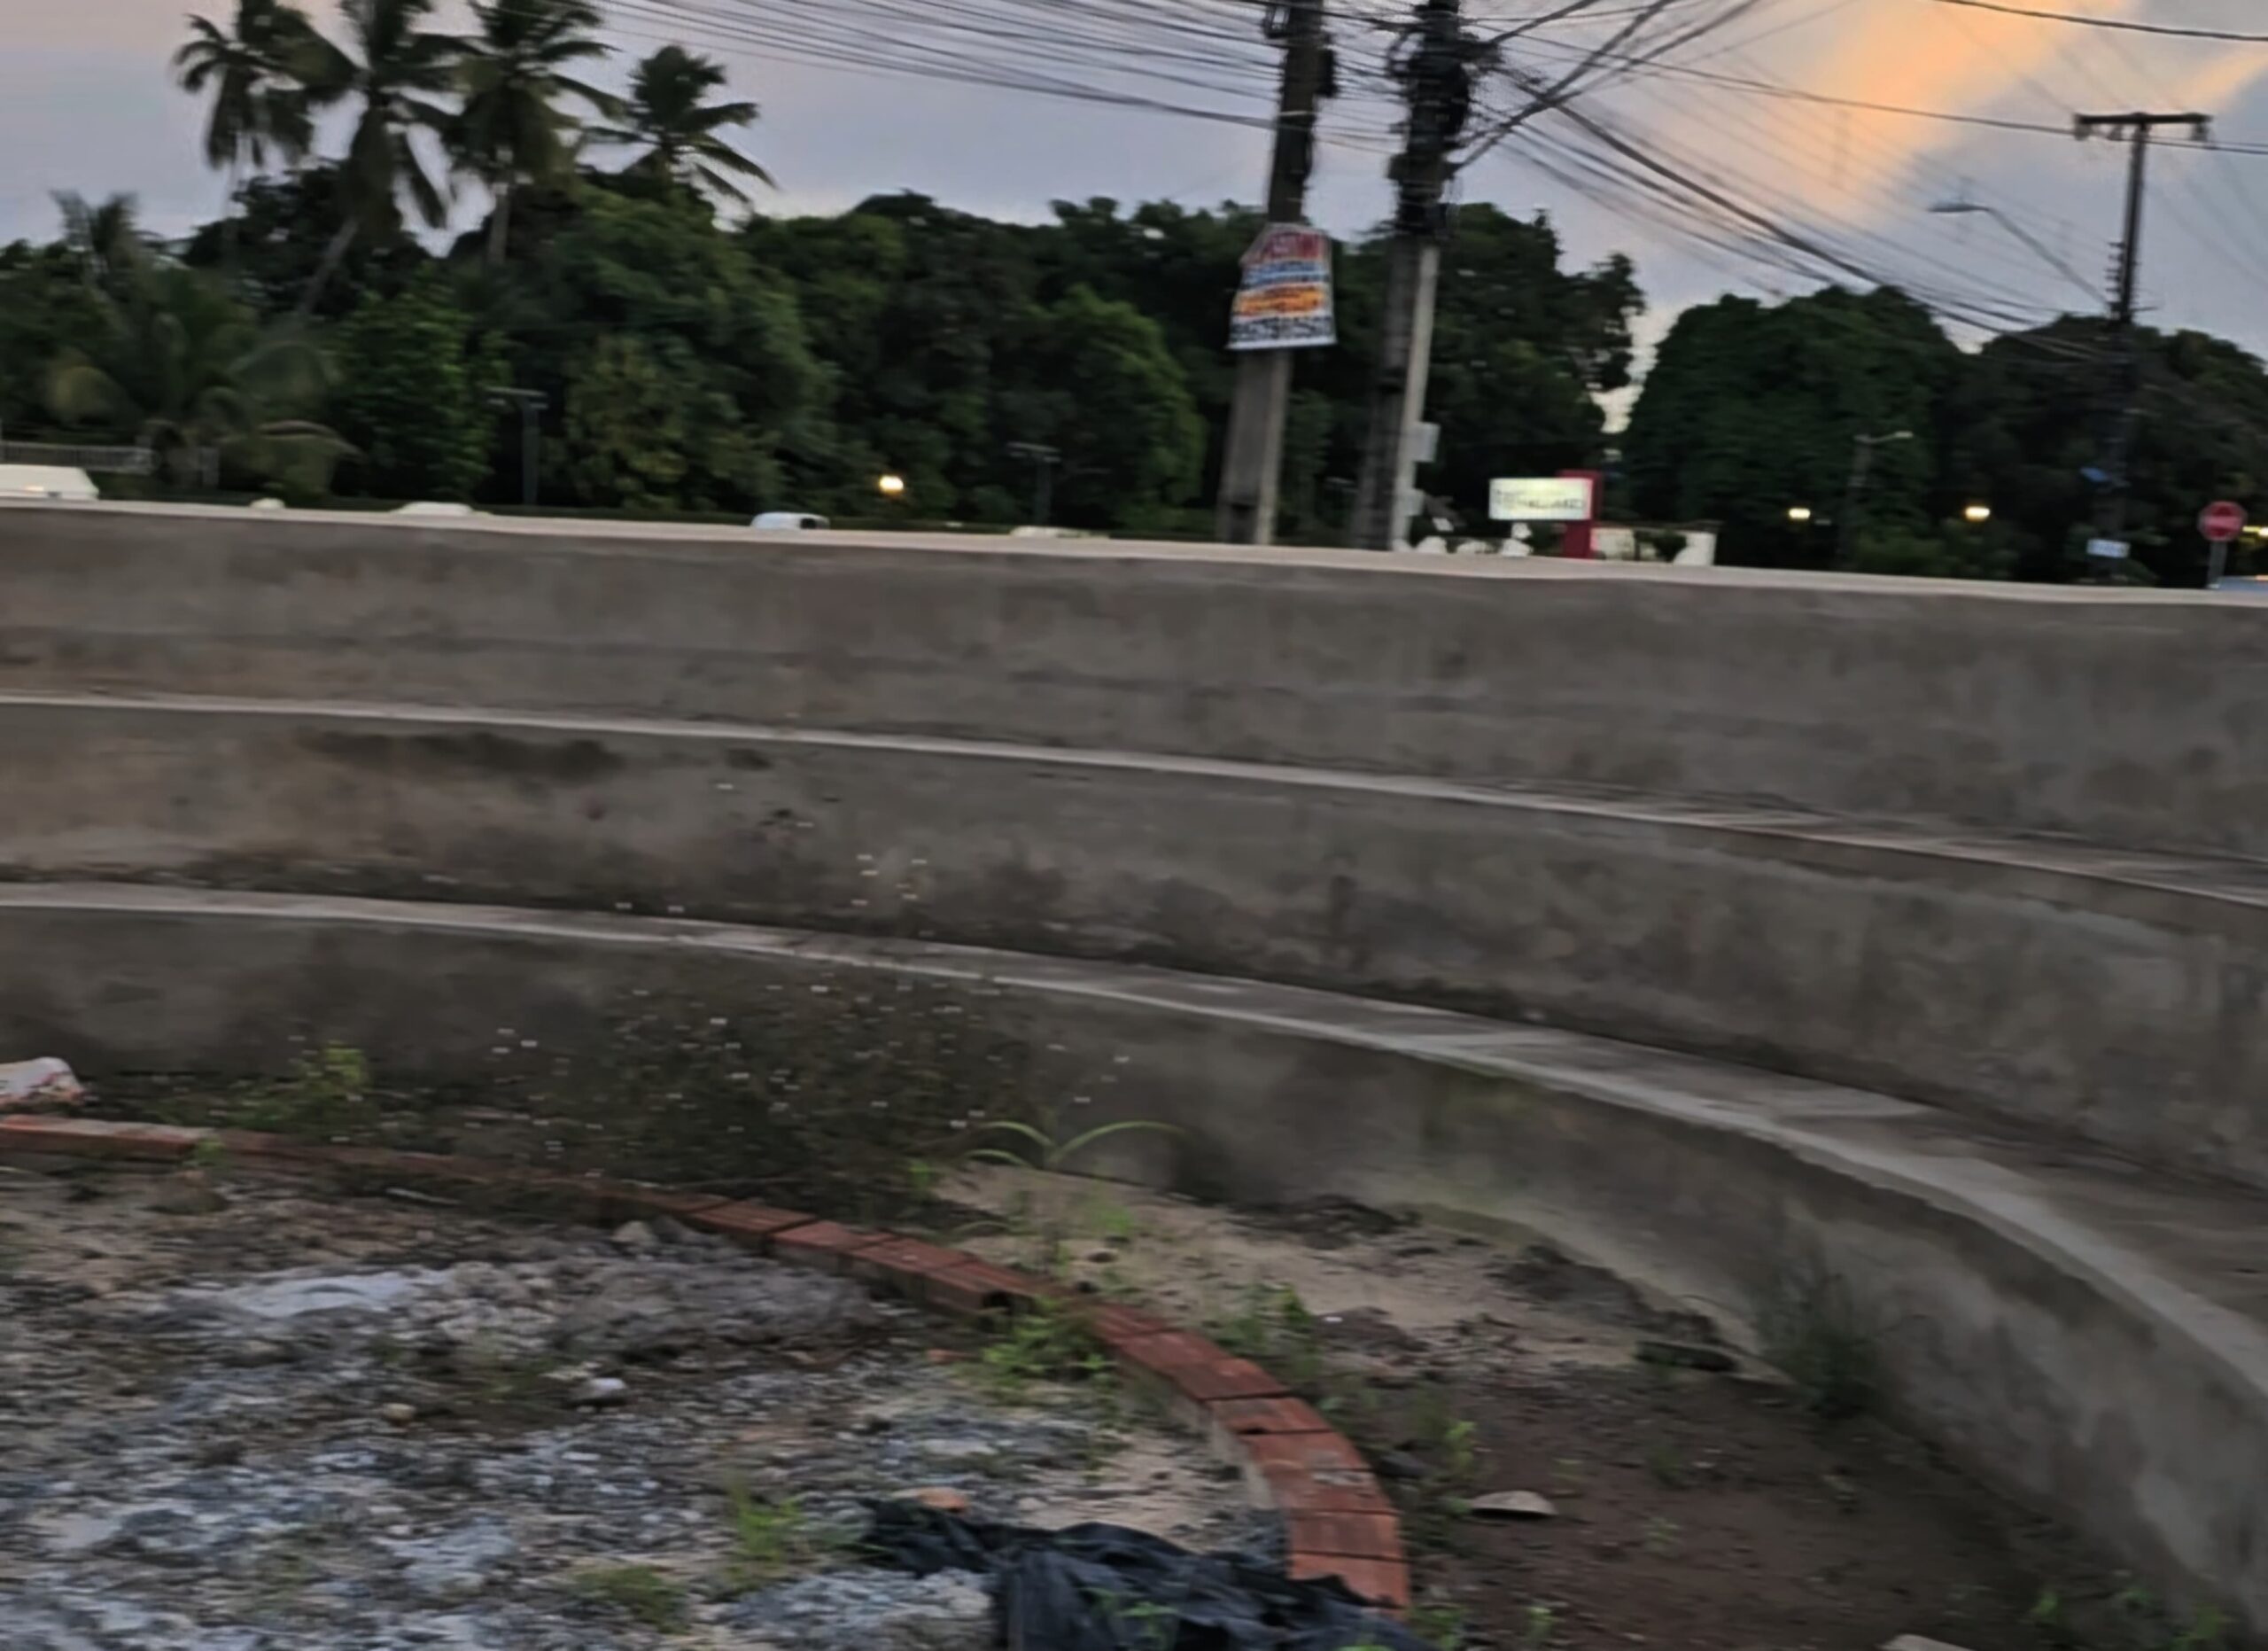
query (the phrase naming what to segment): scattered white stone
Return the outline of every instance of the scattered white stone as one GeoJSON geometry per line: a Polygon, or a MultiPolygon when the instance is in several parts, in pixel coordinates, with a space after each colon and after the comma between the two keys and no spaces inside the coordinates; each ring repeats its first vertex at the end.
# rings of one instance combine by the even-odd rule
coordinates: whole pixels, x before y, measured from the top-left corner
{"type": "Polygon", "coordinates": [[[229,1208],[229,1199],[211,1185],[200,1172],[190,1171],[177,1178],[175,1183],[152,1201],[151,1208],[159,1213],[182,1216],[200,1216],[218,1213],[229,1208]]]}
{"type": "Polygon", "coordinates": [[[1901,1635],[1890,1641],[1883,1647],[1883,1651],[1964,1651],[1964,1648],[1935,1639],[1915,1635],[1901,1635]]]}
{"type": "Polygon", "coordinates": [[[382,1420],[396,1427],[407,1426],[416,1421],[417,1413],[415,1406],[400,1402],[392,1402],[382,1406],[378,1413],[382,1420]]]}
{"type": "Polygon", "coordinates": [[[633,1250],[645,1250],[656,1248],[660,1241],[653,1229],[644,1221],[632,1220],[617,1228],[611,1234],[611,1242],[618,1247],[633,1250]]]}
{"type": "Polygon", "coordinates": [[[628,1384],[620,1378],[610,1376],[593,1376],[582,1382],[573,1396],[573,1402],[579,1406],[595,1407],[608,1407],[626,1403],[629,1394],[628,1384]]]}
{"type": "Polygon", "coordinates": [[[386,1542],[383,1544],[408,1563],[403,1578],[412,1591],[425,1599],[459,1602],[471,1599],[491,1585],[498,1570],[518,1554],[518,1543],[500,1525],[483,1521],[423,1540],[386,1542]]]}
{"type": "Polygon", "coordinates": [[[1469,1513],[1474,1518],[1514,1520],[1544,1520],[1557,1517],[1557,1509],[1553,1503],[1541,1494],[1526,1491],[1510,1491],[1489,1493],[1474,1499],[1469,1505],[1469,1513]]]}
{"type": "Polygon", "coordinates": [[[84,1097],[84,1089],[67,1063],[58,1058],[43,1057],[19,1063],[0,1064],[0,1111],[74,1105],[84,1097]]]}
{"type": "Polygon", "coordinates": [[[208,1298],[264,1320],[289,1320],[316,1313],[344,1311],[383,1312],[408,1298],[432,1290],[445,1275],[433,1271],[405,1270],[360,1274],[291,1277],[208,1292],[208,1298]]]}

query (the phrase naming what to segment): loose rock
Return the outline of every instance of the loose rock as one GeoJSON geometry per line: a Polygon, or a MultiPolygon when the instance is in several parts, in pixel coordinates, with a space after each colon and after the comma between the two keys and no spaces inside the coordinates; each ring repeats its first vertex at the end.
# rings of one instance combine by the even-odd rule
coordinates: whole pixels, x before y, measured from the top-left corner
{"type": "Polygon", "coordinates": [[[83,1099],[85,1091],[67,1063],[55,1057],[43,1057],[19,1063],[0,1063],[0,1111],[68,1107],[83,1099]]]}
{"type": "Polygon", "coordinates": [[[1471,1516],[1481,1519],[1518,1520],[1546,1520],[1557,1517],[1557,1508],[1548,1499],[1537,1493],[1526,1491],[1508,1491],[1490,1493],[1473,1499],[1468,1506],[1471,1516]]]}
{"type": "Polygon", "coordinates": [[[1720,1374],[1733,1373],[1738,1369],[1737,1359],[1721,1349],[1683,1343],[1649,1340],[1637,1343],[1634,1356],[1642,1363],[1720,1374]]]}
{"type": "Polygon", "coordinates": [[[584,1381],[577,1389],[572,1401],[579,1406],[589,1407],[606,1407],[626,1403],[629,1396],[628,1384],[620,1378],[610,1376],[593,1376],[584,1381]]]}

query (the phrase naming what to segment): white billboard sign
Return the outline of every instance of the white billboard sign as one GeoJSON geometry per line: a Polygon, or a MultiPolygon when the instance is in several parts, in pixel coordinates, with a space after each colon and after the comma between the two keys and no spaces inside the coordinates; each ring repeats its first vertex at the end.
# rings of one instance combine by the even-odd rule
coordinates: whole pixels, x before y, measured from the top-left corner
{"type": "Polygon", "coordinates": [[[1593,482],[1587,477],[1561,478],[1495,479],[1490,483],[1489,514],[1492,519],[1521,522],[1582,522],[1594,518],[1593,482]]]}

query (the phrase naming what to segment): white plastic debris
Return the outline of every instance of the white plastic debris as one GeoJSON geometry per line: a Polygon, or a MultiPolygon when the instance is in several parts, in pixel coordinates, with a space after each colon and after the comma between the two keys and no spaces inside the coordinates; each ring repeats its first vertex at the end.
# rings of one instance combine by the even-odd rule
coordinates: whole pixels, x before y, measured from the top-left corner
{"type": "Polygon", "coordinates": [[[43,1057],[24,1062],[0,1064],[0,1111],[72,1105],[83,1098],[84,1091],[69,1065],[57,1058],[43,1057]]]}

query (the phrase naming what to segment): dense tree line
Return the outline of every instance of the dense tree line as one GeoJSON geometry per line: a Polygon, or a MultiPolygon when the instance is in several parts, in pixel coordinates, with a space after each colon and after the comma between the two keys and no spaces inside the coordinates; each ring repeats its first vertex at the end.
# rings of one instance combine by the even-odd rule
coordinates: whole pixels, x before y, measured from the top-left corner
{"type": "MultiPolygon", "coordinates": [[[[1034,513],[1033,445],[1052,448],[1052,518],[1074,527],[1202,531],[1233,377],[1222,347],[1240,256],[1260,226],[1248,212],[1066,203],[1043,224],[997,223],[918,196],[882,197],[835,218],[778,218],[741,210],[768,177],[735,144],[756,107],[721,99],[722,69],[675,46],[638,63],[620,99],[582,77],[605,51],[586,0],[490,0],[463,39],[431,28],[432,0],[346,0],[337,42],[282,0],[242,0],[228,25],[200,19],[176,61],[183,85],[207,101],[206,157],[235,180],[228,214],[170,248],[139,233],[128,199],[68,203],[59,240],[0,250],[0,418],[12,434],[146,442],[170,484],[325,496],[517,499],[522,487],[520,430],[499,390],[542,396],[540,493],[545,504],[736,513],[770,507],[1006,525],[1034,513]],[[492,203],[486,221],[440,252],[426,245],[462,181],[492,203]],[[343,110],[344,153],[315,154],[319,113],[343,110]],[[908,483],[889,502],[874,487],[885,471],[908,483]]],[[[1587,463],[1603,440],[1596,393],[1627,383],[1638,292],[1627,261],[1565,273],[1549,223],[1467,212],[1441,315],[1437,401],[1449,426],[1445,479],[1476,505],[1493,471],[1587,463]]],[[[1285,528],[1329,537],[1351,495],[1384,269],[1379,248],[1364,242],[1342,257],[1342,347],[1301,360],[1286,472],[1285,528]]]]}
{"type": "MultiPolygon", "coordinates": [[[[226,25],[198,18],[175,67],[207,109],[205,155],[231,179],[227,213],[175,245],[144,236],[127,199],[64,200],[58,239],[0,248],[0,422],[10,436],[140,442],[158,456],[159,485],[323,498],[517,500],[525,479],[515,393],[541,398],[539,493],[545,506],[742,514],[766,508],[1000,525],[1034,517],[1034,446],[1052,449],[1051,519],[1072,526],[1142,532],[1206,532],[1234,370],[1222,346],[1240,257],[1261,225],[1245,209],[1060,203],[1043,223],[994,222],[917,195],[881,196],[836,217],[779,218],[749,209],[771,180],[739,144],[758,110],[726,97],[720,66],[673,45],[644,58],[618,97],[586,78],[606,52],[589,0],[478,0],[464,37],[432,27],[435,0],[343,0],[336,41],[284,0],[240,0],[226,25]],[[464,184],[489,213],[450,246],[428,244],[464,184]],[[342,153],[316,153],[319,129],[344,133],[342,153]]],[[[1627,259],[1569,271],[1550,222],[1466,205],[1444,259],[1429,409],[1443,436],[1426,483],[1449,517],[1484,533],[1489,477],[1605,467],[1612,510],[1660,522],[1720,521],[1727,560],[1998,577],[2078,574],[2121,374],[2101,324],[2073,318],[1965,354],[1901,293],[1827,292],[1771,307],[1729,297],[1678,318],[1619,441],[1607,435],[1598,397],[1628,385],[1640,291],[1627,259]],[[1878,446],[1854,512],[1845,498],[1860,437],[1912,432],[1878,446]]],[[[2143,332],[2131,517],[2137,576],[2194,582],[2198,553],[2189,523],[2205,498],[2251,495],[2268,427],[2268,375],[2224,340],[2143,332]]],[[[1355,485],[1384,287],[1383,243],[1365,237],[1340,251],[1340,346],[1300,354],[1286,449],[1282,531],[1289,539],[1335,540],[1355,485]]]]}
{"type": "Polygon", "coordinates": [[[2202,580],[2205,548],[2194,526],[2202,505],[2219,498],[2268,504],[2268,377],[2256,359],[2229,342],[2196,332],[2139,330],[2133,338],[2135,419],[2124,533],[2134,549],[2129,564],[2090,564],[2084,549],[2100,518],[2106,462],[2127,394],[2124,347],[2102,320],[2076,317],[1992,339],[1975,353],[1957,349],[1922,308],[1893,289],[1859,294],[1832,290],[1770,307],[1732,297],[1684,312],[1664,341],[1625,436],[1624,503],[1645,516],[1720,520],[1738,560],[1762,565],[2039,580],[2107,577],[2194,586],[2202,580]],[[1852,516],[1852,553],[1837,563],[1859,440],[1903,432],[1907,440],[1876,442],[1852,516]],[[1964,519],[1970,506],[1991,511],[1981,523],[1964,519]]]}

